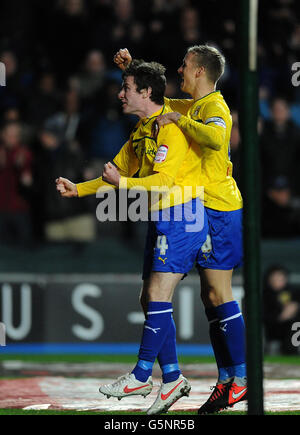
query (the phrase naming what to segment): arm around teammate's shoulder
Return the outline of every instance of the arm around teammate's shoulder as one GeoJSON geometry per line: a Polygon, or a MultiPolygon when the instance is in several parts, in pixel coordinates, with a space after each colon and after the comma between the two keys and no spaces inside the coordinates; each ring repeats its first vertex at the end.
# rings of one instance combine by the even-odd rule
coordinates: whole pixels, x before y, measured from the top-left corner
{"type": "Polygon", "coordinates": [[[195,142],[200,145],[208,147],[216,151],[220,151],[224,143],[226,135],[226,131],[223,127],[212,124],[203,124],[202,122],[196,121],[192,119],[185,116],[181,116],[178,121],[177,124],[180,129],[195,142]]]}

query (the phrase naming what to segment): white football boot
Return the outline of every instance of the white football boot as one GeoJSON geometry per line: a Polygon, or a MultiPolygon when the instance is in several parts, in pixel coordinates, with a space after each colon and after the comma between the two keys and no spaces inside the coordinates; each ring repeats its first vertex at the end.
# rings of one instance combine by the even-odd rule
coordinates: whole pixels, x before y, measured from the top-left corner
{"type": "Polygon", "coordinates": [[[145,397],[152,392],[153,383],[151,375],[146,382],[141,382],[136,379],[133,373],[129,374],[129,373],[120,377],[116,381],[111,384],[104,385],[99,388],[99,392],[107,396],[107,398],[116,397],[120,400],[124,397],[136,395],[141,395],[145,397]]]}
{"type": "Polygon", "coordinates": [[[191,389],[191,386],[187,379],[181,374],[180,374],[179,378],[175,381],[167,383],[162,383],[156,399],[152,406],[148,409],[147,414],[152,415],[159,414],[167,412],[170,407],[179,399],[184,396],[188,396],[191,389]]]}

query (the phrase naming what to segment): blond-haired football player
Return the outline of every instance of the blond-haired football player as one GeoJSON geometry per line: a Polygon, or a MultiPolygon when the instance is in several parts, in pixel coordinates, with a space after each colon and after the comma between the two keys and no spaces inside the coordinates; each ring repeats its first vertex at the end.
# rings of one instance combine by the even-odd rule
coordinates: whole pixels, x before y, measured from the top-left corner
{"type": "MultiPolygon", "coordinates": [[[[177,125],[186,136],[191,146],[198,147],[201,162],[198,170],[199,184],[204,185],[204,202],[209,224],[209,236],[198,259],[201,287],[201,295],[205,308],[210,327],[210,335],[219,371],[218,381],[209,399],[199,410],[199,414],[216,412],[247,398],[245,354],[245,338],[243,317],[239,307],[232,294],[232,270],[242,264],[242,200],[240,192],[232,175],[232,164],[230,160],[230,139],[232,123],[229,109],[222,95],[216,86],[225,69],[225,58],[215,47],[204,45],[189,47],[178,72],[181,77],[181,90],[191,95],[192,99],[164,99],[171,111],[158,117],[157,122],[160,127],[172,124],[177,125]]],[[[131,55],[127,49],[121,49],[114,57],[115,63],[122,69],[131,62],[131,55]]]]}

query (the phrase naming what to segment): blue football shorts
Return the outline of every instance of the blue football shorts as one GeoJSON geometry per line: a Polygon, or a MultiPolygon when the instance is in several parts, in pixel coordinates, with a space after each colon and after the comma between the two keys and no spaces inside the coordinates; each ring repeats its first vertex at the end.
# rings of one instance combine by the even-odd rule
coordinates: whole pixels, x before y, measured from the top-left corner
{"type": "Polygon", "coordinates": [[[243,258],[243,233],[242,228],[243,214],[242,209],[231,211],[218,211],[205,207],[208,220],[209,228],[208,237],[201,250],[197,259],[197,267],[219,270],[230,270],[242,266],[243,258]]]}
{"type": "Polygon", "coordinates": [[[208,222],[204,206],[198,197],[186,203],[152,213],[149,219],[144,255],[143,279],[149,278],[151,272],[168,272],[186,274],[191,270],[200,254],[201,247],[207,238],[208,230],[208,222]]]}

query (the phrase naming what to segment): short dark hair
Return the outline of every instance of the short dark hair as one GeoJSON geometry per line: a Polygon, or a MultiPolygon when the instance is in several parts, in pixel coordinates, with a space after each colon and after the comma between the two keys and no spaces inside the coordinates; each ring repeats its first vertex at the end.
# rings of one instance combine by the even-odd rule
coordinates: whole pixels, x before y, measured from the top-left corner
{"type": "Polygon", "coordinates": [[[187,53],[193,53],[195,56],[194,60],[197,66],[204,66],[206,70],[209,80],[215,83],[218,81],[223,74],[225,69],[225,59],[221,52],[216,48],[212,46],[206,45],[200,45],[196,46],[188,47],[187,53]]]}
{"type": "Polygon", "coordinates": [[[164,97],[166,86],[166,79],[165,74],[166,68],[162,65],[156,62],[146,62],[143,60],[133,60],[130,64],[124,71],[122,75],[123,80],[129,76],[133,76],[138,92],[141,92],[141,90],[146,89],[150,87],[152,91],[150,98],[153,102],[160,105],[164,103],[164,97]]]}

